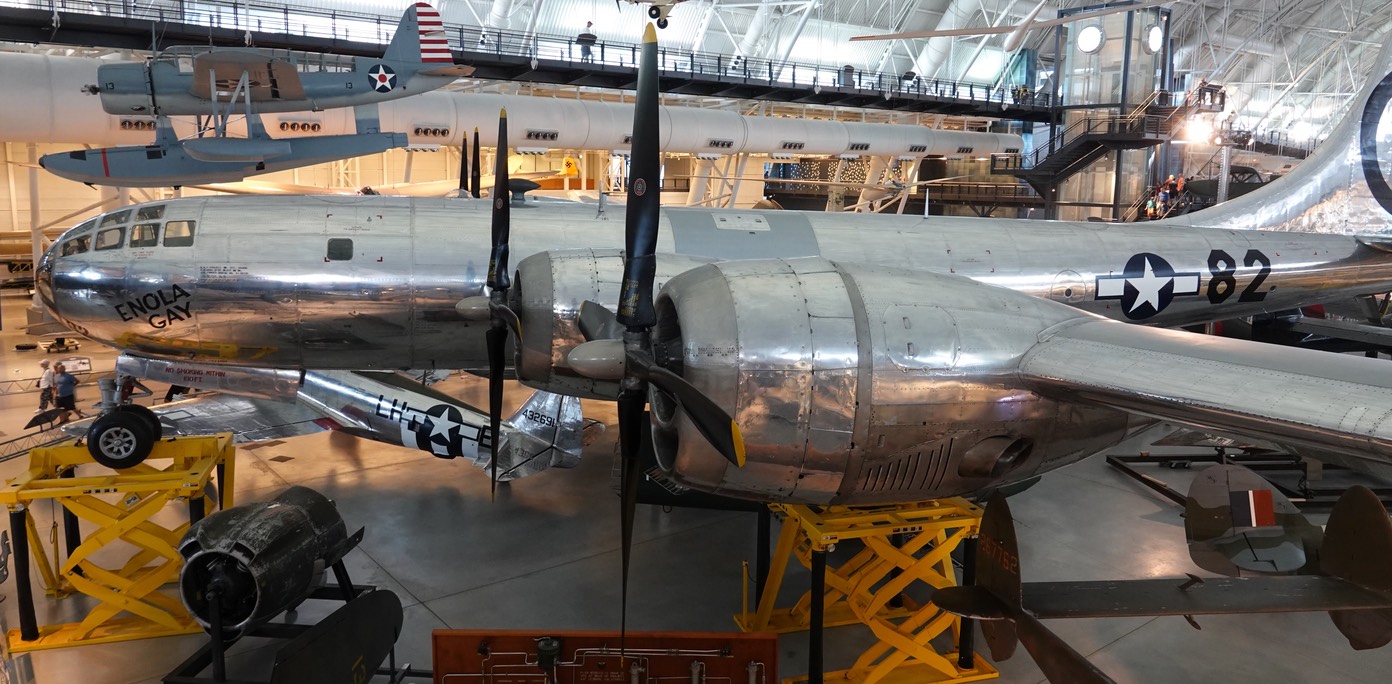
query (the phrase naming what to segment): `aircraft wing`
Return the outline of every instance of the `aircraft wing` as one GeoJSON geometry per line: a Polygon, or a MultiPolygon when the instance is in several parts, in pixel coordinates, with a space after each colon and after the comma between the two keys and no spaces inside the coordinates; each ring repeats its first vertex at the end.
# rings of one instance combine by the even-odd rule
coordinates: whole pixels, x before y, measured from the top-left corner
{"type": "Polygon", "coordinates": [[[210,78],[215,83],[218,91],[232,91],[245,73],[252,101],[305,99],[304,87],[294,66],[283,60],[272,58],[254,51],[234,51],[213,50],[199,55],[194,59],[193,78],[189,93],[200,98],[211,99],[210,78]]]}
{"type": "Polygon", "coordinates": [[[1343,458],[1344,465],[1375,474],[1391,474],[1387,454],[1392,453],[1392,368],[1339,354],[1270,345],[1256,347],[1221,338],[1173,330],[1117,325],[1099,319],[1079,318],[1040,333],[1039,342],[1022,357],[1019,368],[1023,380],[1039,394],[1095,402],[1142,415],[1201,428],[1223,430],[1282,443],[1317,448],[1343,458]]]}
{"type": "MultiPolygon", "coordinates": [[[[369,186],[376,194],[413,197],[444,197],[447,193],[458,189],[459,183],[457,179],[448,180],[413,182],[369,186]]],[[[542,171],[538,172],[508,172],[509,179],[520,179],[535,180],[553,177],[563,173],[556,171],[542,171]]],[[[495,183],[495,177],[491,175],[483,175],[480,181],[481,189],[491,190],[495,183]]]]}
{"type": "MultiPolygon", "coordinates": [[[[298,402],[256,398],[215,392],[205,392],[190,398],[150,407],[164,425],[164,437],[209,435],[224,432],[233,432],[236,443],[243,443],[285,438],[321,432],[333,426],[323,415],[298,402]]],[[[77,437],[85,436],[92,418],[67,423],[62,429],[65,433],[77,437]]]]}
{"type": "Polygon", "coordinates": [[[314,195],[337,194],[357,194],[357,191],[345,188],[325,187],[266,181],[244,180],[238,182],[206,184],[187,186],[193,188],[233,194],[262,195],[314,195]]]}

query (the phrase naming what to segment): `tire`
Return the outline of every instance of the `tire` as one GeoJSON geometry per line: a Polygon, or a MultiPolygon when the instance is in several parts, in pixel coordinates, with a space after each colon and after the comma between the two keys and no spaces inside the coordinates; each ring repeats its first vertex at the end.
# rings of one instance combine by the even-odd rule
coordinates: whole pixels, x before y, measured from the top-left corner
{"type": "Polygon", "coordinates": [[[15,351],[32,351],[37,349],[38,345],[35,343],[20,343],[15,345],[15,351]]]}
{"type": "Polygon", "coordinates": [[[153,449],[154,439],[150,434],[145,422],[138,414],[125,411],[112,411],[97,418],[87,433],[87,446],[89,453],[98,464],[117,470],[134,467],[145,460],[153,449]]]}
{"type": "Polygon", "coordinates": [[[133,404],[124,404],[116,407],[115,411],[125,412],[140,417],[154,441],[161,439],[163,427],[157,415],[150,409],[144,406],[133,404]]]}
{"type": "Polygon", "coordinates": [[[654,6],[650,6],[648,9],[648,16],[651,18],[656,19],[660,17],[661,11],[658,7],[654,6]]]}
{"type": "Polygon", "coordinates": [[[663,29],[667,28],[668,24],[668,20],[664,18],[657,20],[656,24],[659,29],[663,29]]]}

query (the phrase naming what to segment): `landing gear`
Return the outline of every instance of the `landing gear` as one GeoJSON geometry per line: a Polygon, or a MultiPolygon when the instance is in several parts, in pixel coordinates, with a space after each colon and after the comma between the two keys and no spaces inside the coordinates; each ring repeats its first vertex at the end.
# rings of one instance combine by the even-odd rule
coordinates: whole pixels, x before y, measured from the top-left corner
{"type": "Polygon", "coordinates": [[[657,27],[661,29],[667,28],[668,24],[668,20],[665,18],[661,18],[656,21],[657,27]]]}
{"type": "Polygon", "coordinates": [[[96,419],[87,433],[87,448],[94,461],[104,466],[118,470],[134,467],[145,460],[152,450],[156,437],[152,434],[147,420],[137,412],[126,410],[113,410],[96,419]]]}
{"type": "Polygon", "coordinates": [[[655,6],[650,6],[648,10],[648,14],[650,18],[656,19],[660,18],[661,14],[661,9],[655,6]]]}
{"type": "Polygon", "coordinates": [[[102,393],[102,407],[106,411],[94,421],[87,433],[87,448],[94,461],[104,466],[118,470],[134,467],[144,461],[150,454],[156,441],[162,437],[163,430],[158,418],[151,410],[143,406],[127,403],[130,399],[137,384],[133,377],[123,376],[118,380],[104,379],[98,382],[102,393]]]}

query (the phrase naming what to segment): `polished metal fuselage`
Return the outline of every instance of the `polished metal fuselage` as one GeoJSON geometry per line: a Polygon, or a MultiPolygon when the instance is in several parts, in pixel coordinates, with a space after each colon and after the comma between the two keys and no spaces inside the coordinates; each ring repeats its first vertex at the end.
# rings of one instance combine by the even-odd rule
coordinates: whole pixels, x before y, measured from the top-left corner
{"type": "MultiPolygon", "coordinates": [[[[295,368],[341,369],[482,367],[485,354],[478,323],[465,321],[454,310],[456,301],[484,292],[490,219],[488,202],[377,197],[257,197],[166,200],[161,221],[194,221],[197,239],[188,247],[124,247],[61,256],[70,241],[105,230],[86,223],[58,240],[40,270],[39,290],[55,315],[81,333],[133,353],[155,357],[295,368]]],[[[1194,228],[1162,223],[1134,225],[812,213],[664,209],[658,251],[698,260],[815,256],[879,267],[954,274],[1063,302],[1104,316],[1152,324],[1175,325],[1286,309],[1356,294],[1392,290],[1392,258],[1352,237],[1194,228]]],[[[610,209],[607,221],[581,205],[542,205],[513,211],[512,263],[544,250],[576,250],[622,244],[622,209],[610,209]]],[[[554,327],[578,341],[573,323],[580,301],[591,298],[613,305],[619,273],[584,272],[579,292],[554,291],[554,327]]],[[[521,281],[519,298],[541,296],[521,281]]]]}

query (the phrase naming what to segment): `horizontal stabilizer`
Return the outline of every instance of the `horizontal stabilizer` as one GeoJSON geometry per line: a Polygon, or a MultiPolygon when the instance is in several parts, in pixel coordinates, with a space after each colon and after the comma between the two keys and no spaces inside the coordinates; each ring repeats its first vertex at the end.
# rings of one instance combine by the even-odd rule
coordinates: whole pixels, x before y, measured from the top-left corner
{"type": "Polygon", "coordinates": [[[1002,602],[982,587],[969,585],[942,588],[934,592],[931,601],[939,608],[949,613],[967,618],[990,621],[1007,619],[1010,617],[1002,602]]]}
{"type": "Polygon", "coordinates": [[[423,70],[417,73],[427,76],[451,76],[459,78],[470,77],[475,71],[475,67],[464,65],[450,65],[452,66],[435,67],[423,70]]]}
{"type": "Polygon", "coordinates": [[[1023,588],[1023,609],[1041,619],[1110,617],[1328,611],[1392,605],[1392,600],[1345,581],[1329,577],[1300,575],[1251,578],[1210,578],[1185,588],[1189,582],[1182,578],[1130,580],[1026,583],[1023,588]]]}
{"type": "Polygon", "coordinates": [[[1186,502],[1185,526],[1190,555],[1196,565],[1211,572],[1236,577],[1246,574],[1285,574],[1315,571],[1322,534],[1320,529],[1308,521],[1292,503],[1263,478],[1245,467],[1232,465],[1217,465],[1201,471],[1192,482],[1186,502]]]}

